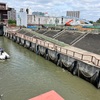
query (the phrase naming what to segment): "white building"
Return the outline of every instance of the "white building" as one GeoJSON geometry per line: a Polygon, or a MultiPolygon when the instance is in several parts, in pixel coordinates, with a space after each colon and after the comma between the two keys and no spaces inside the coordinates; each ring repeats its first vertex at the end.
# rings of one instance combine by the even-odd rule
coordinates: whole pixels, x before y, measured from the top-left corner
{"type": "Polygon", "coordinates": [[[16,18],[17,26],[23,26],[27,27],[27,13],[25,12],[19,12],[16,14],[16,18]]]}

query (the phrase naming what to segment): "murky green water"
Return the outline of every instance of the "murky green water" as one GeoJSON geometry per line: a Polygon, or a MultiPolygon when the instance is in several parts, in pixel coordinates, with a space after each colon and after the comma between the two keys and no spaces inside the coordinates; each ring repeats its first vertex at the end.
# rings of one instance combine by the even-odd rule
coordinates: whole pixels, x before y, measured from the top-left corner
{"type": "Polygon", "coordinates": [[[96,89],[93,85],[81,79],[76,76],[71,75],[68,71],[63,70],[63,69],[58,67],[54,64],[35,54],[34,52],[30,51],[29,50],[6,38],[0,37],[0,47],[3,47],[7,53],[11,56],[11,58],[5,61],[0,61],[0,94],[3,94],[3,96],[2,100],[28,100],[28,99],[43,93],[47,92],[51,90],[55,90],[58,93],[66,100],[100,100],[100,90],[96,89]]]}

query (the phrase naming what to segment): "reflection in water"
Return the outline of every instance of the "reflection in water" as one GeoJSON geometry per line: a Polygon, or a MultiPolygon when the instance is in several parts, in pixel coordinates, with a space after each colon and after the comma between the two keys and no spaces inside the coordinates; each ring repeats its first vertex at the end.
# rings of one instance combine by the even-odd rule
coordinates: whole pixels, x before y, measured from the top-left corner
{"type": "Polygon", "coordinates": [[[0,61],[0,94],[3,94],[3,100],[28,100],[28,99],[33,97],[51,90],[55,90],[58,93],[66,100],[100,100],[100,90],[96,89],[93,85],[79,78],[72,75],[67,71],[66,71],[52,63],[37,55],[34,52],[30,51],[29,50],[6,38],[0,37],[0,47],[3,47],[7,53],[11,56],[11,58],[5,61],[0,61]]]}

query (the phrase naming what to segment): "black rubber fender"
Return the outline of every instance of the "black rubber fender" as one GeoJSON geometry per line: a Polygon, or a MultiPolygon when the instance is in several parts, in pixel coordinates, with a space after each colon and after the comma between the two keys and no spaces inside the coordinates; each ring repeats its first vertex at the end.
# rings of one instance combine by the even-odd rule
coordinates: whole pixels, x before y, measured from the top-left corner
{"type": "Polygon", "coordinates": [[[71,72],[73,75],[76,75],[78,71],[78,61],[74,61],[73,68],[71,72]]]}
{"type": "Polygon", "coordinates": [[[96,81],[96,86],[99,90],[100,86],[100,70],[97,78],[96,81]]]}

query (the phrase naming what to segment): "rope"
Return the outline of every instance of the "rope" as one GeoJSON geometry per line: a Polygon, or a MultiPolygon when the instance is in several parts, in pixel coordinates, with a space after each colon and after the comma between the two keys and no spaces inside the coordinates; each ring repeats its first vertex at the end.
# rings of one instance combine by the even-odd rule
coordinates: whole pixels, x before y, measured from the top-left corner
{"type": "Polygon", "coordinates": [[[55,60],[57,58],[54,58],[50,55],[48,56],[52,59],[50,60],[55,60]]]}
{"type": "Polygon", "coordinates": [[[80,70],[80,71],[82,74],[83,75],[88,78],[91,78],[93,76],[87,75],[86,76],[84,72],[80,70]]]}
{"type": "Polygon", "coordinates": [[[64,66],[68,67],[67,68],[71,66],[67,64],[66,64],[63,62],[62,62],[64,66]]]}

